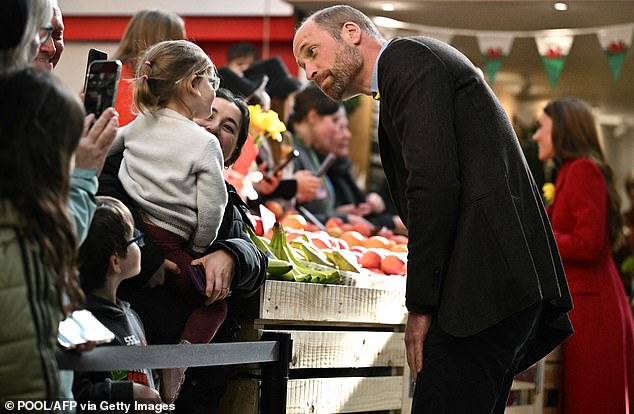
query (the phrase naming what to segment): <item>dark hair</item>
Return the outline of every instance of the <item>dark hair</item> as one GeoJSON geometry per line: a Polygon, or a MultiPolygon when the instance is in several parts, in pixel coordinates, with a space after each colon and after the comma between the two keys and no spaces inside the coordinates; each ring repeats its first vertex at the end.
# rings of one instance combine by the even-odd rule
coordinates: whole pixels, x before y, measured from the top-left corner
{"type": "Polygon", "coordinates": [[[71,306],[76,307],[83,299],[76,272],[76,237],[68,210],[68,200],[70,184],[69,172],[71,160],[82,133],[84,121],[84,110],[76,95],[49,72],[29,68],[16,71],[0,75],[0,89],[4,93],[0,103],[0,193],[3,199],[10,201],[26,222],[26,237],[37,243],[54,269],[55,282],[60,300],[64,293],[68,294],[71,306]]]}
{"type": "Polygon", "coordinates": [[[97,206],[88,234],[79,251],[78,264],[82,288],[88,293],[95,289],[103,287],[105,283],[110,258],[114,253],[126,258],[127,250],[126,241],[132,238],[134,231],[134,222],[131,214],[127,207],[120,201],[112,197],[104,196],[96,196],[97,206]]]}
{"type": "Polygon", "coordinates": [[[259,59],[259,52],[257,48],[253,44],[249,42],[238,42],[233,45],[228,49],[227,56],[227,61],[230,62],[238,58],[252,56],[255,60],[259,59]]]}
{"type": "Polygon", "coordinates": [[[241,124],[236,143],[236,146],[230,157],[225,161],[225,165],[228,166],[232,165],[238,158],[249,134],[250,115],[249,110],[244,100],[236,96],[229,90],[221,87],[216,93],[216,99],[219,98],[224,99],[234,104],[239,110],[241,114],[241,124]]]}
{"type": "Polygon", "coordinates": [[[304,22],[310,20],[314,21],[320,27],[328,32],[335,40],[341,40],[341,31],[344,23],[348,22],[352,22],[358,25],[362,31],[374,38],[382,40],[383,36],[379,32],[372,20],[360,11],[352,7],[345,5],[336,5],[318,11],[308,17],[304,22]]]}
{"type": "Polygon", "coordinates": [[[290,115],[288,116],[287,127],[289,131],[294,132],[294,124],[303,121],[311,110],[315,110],[320,116],[335,114],[340,108],[340,104],[324,94],[320,88],[314,84],[309,84],[296,95],[293,108],[290,115]]]}
{"type": "Polygon", "coordinates": [[[590,107],[580,99],[573,97],[563,97],[549,102],[543,110],[552,119],[552,129],[551,133],[554,152],[554,161],[557,166],[561,166],[565,161],[583,158],[591,159],[598,165],[605,179],[608,199],[608,220],[613,248],[618,248],[624,240],[622,232],[623,220],[620,210],[621,201],[614,184],[613,171],[607,163],[600,145],[596,123],[590,107]]]}

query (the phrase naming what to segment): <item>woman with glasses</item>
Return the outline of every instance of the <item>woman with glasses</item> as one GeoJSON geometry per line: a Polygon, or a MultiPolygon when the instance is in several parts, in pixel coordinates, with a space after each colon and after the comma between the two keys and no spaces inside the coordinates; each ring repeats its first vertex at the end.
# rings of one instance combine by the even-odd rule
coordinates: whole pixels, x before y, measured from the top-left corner
{"type": "Polygon", "coordinates": [[[2,22],[3,34],[0,40],[0,72],[7,70],[23,68],[33,63],[41,44],[45,43],[50,36],[52,29],[50,22],[52,15],[52,9],[49,0],[14,0],[3,3],[2,19],[6,20],[2,22]]]}
{"type": "MultiPolygon", "coordinates": [[[[181,342],[208,343],[226,316],[227,308],[224,300],[228,295],[228,287],[210,282],[203,291],[198,291],[186,273],[193,259],[202,256],[216,238],[227,202],[223,173],[223,155],[218,139],[194,123],[193,118],[208,118],[212,113],[212,104],[219,81],[214,65],[199,46],[184,40],[161,42],[149,49],[137,68],[133,92],[135,104],[140,113],[130,124],[120,128],[110,153],[123,151],[123,158],[118,176],[124,189],[144,216],[146,233],[150,234],[167,258],[178,265],[179,273],[164,280],[166,285],[195,307],[180,338],[181,342]]],[[[164,400],[169,401],[174,397],[166,394],[164,400]]]]}

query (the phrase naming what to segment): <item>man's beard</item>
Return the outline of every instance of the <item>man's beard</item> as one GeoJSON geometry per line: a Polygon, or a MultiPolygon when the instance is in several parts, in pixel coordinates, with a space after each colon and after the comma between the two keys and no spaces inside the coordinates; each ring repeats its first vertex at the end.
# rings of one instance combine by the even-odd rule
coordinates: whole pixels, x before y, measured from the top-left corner
{"type": "Polygon", "coordinates": [[[336,51],[335,60],[335,64],[330,71],[331,84],[323,89],[324,93],[336,101],[342,101],[349,85],[352,79],[357,75],[361,68],[363,61],[361,53],[357,49],[346,44],[342,44],[336,51]]]}

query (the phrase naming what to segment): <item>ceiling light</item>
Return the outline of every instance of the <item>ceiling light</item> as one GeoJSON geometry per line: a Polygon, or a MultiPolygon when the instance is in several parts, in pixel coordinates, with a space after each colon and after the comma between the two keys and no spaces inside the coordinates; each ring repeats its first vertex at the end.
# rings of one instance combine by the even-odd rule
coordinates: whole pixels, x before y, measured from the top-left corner
{"type": "Polygon", "coordinates": [[[560,11],[565,11],[569,8],[568,7],[567,3],[563,2],[555,2],[553,6],[555,10],[560,11]]]}
{"type": "Polygon", "coordinates": [[[381,7],[383,11],[394,11],[395,9],[395,7],[393,3],[383,3],[381,7]]]}
{"type": "Polygon", "coordinates": [[[378,16],[374,17],[374,22],[377,26],[389,28],[404,28],[405,24],[402,22],[394,19],[381,16],[378,16]]]}

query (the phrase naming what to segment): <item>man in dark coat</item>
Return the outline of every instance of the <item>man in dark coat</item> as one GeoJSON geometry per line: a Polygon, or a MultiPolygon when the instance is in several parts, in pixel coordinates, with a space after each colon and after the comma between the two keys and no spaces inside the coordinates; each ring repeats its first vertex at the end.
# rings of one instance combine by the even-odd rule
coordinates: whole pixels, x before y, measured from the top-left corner
{"type": "Polygon", "coordinates": [[[417,379],[413,403],[413,413],[503,413],[514,375],[539,360],[573,332],[567,314],[572,304],[558,251],[541,199],[507,115],[472,63],[457,50],[438,40],[422,37],[383,39],[370,19],[350,6],[334,6],[312,14],[296,31],[293,49],[298,64],[323,91],[337,101],[361,94],[371,95],[380,102],[379,141],[383,165],[398,212],[409,230],[409,246],[406,302],[409,312],[405,335],[408,362],[417,379]]]}

